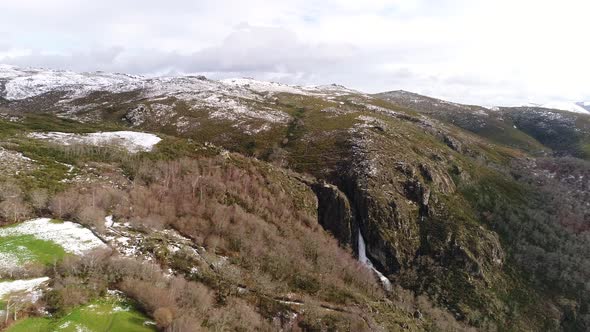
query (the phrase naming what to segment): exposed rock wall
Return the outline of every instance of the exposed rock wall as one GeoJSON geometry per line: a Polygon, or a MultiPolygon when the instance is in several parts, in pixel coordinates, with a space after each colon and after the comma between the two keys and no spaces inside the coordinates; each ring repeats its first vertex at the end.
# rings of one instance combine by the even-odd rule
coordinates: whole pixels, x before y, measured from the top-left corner
{"type": "Polygon", "coordinates": [[[338,239],[341,244],[345,246],[353,246],[355,242],[355,231],[358,227],[354,218],[349,201],[345,194],[340,191],[336,186],[328,184],[322,181],[311,183],[312,190],[316,193],[318,200],[318,219],[323,228],[333,234],[334,237],[338,239]]]}

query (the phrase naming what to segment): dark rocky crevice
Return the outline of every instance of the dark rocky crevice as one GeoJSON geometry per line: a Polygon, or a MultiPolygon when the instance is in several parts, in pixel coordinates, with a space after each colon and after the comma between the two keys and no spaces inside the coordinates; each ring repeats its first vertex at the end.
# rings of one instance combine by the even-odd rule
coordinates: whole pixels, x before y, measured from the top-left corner
{"type": "MultiPolygon", "coordinates": [[[[342,186],[351,191],[349,196],[335,185],[329,184],[321,180],[314,182],[305,181],[316,194],[318,201],[318,217],[320,225],[337,239],[343,247],[350,247],[359,259],[361,255],[359,245],[359,233],[365,240],[365,253],[370,262],[371,266],[381,278],[399,272],[400,265],[390,244],[381,235],[377,223],[372,220],[369,212],[371,208],[378,208],[369,195],[358,188],[357,182],[353,180],[340,182],[348,185],[342,186]]],[[[382,281],[386,289],[390,289],[390,283],[382,281]]]]}
{"type": "Polygon", "coordinates": [[[356,178],[347,176],[342,176],[333,180],[334,185],[322,183],[311,186],[318,197],[319,208],[318,212],[320,224],[334,235],[342,245],[351,247],[358,257],[358,235],[359,229],[366,242],[366,255],[373,263],[375,267],[386,275],[390,275],[399,272],[401,266],[394,247],[383,237],[379,229],[380,225],[372,214],[376,213],[385,221],[390,213],[395,213],[395,202],[388,210],[392,210],[382,213],[382,208],[376,203],[367,191],[361,188],[356,178]]]}
{"type": "Polygon", "coordinates": [[[339,241],[342,246],[351,246],[355,252],[358,252],[356,237],[358,226],[357,222],[352,210],[348,197],[335,186],[322,181],[318,181],[310,184],[310,186],[315,193],[318,199],[318,217],[320,225],[334,236],[339,241]]]}
{"type": "Polygon", "coordinates": [[[318,217],[320,225],[337,239],[343,247],[350,247],[358,255],[358,233],[362,234],[366,244],[366,255],[377,269],[387,276],[398,275],[403,269],[410,268],[420,261],[422,256],[429,256],[445,265],[460,264],[471,267],[476,276],[482,268],[473,268],[473,254],[459,244],[449,241],[448,236],[452,238],[454,234],[445,223],[437,222],[441,211],[437,212],[437,200],[431,189],[437,179],[428,165],[421,165],[404,173],[405,179],[400,184],[401,199],[409,200],[416,209],[410,216],[398,204],[403,204],[392,198],[379,201],[379,197],[374,197],[361,178],[343,171],[339,176],[331,178],[332,184],[319,180],[306,182],[314,191],[318,199],[318,217]],[[458,253],[456,248],[461,248],[466,253],[458,253]],[[413,236],[417,237],[415,241],[408,239],[413,236]]]}

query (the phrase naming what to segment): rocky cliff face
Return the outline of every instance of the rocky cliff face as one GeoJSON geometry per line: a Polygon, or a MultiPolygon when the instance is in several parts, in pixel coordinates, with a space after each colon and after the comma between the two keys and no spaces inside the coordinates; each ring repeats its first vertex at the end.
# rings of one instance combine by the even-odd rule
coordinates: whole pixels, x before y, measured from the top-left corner
{"type": "Polygon", "coordinates": [[[318,220],[322,227],[332,234],[342,245],[352,247],[356,242],[356,236],[358,228],[358,224],[354,216],[348,197],[335,186],[322,181],[311,183],[311,187],[318,199],[318,220]]]}
{"type": "MultiPolygon", "coordinates": [[[[496,304],[498,300],[488,288],[503,282],[502,270],[506,256],[497,234],[483,226],[467,207],[456,187],[472,183],[476,174],[469,172],[475,165],[470,156],[480,143],[477,139],[461,134],[453,134],[440,124],[433,135],[423,133],[425,129],[415,126],[415,117],[410,120],[396,118],[392,121],[380,121],[376,119],[367,119],[347,132],[346,149],[351,153],[325,179],[334,185],[327,184],[324,180],[311,185],[318,198],[320,224],[338,239],[342,246],[349,246],[359,255],[355,234],[359,231],[366,241],[366,255],[376,268],[389,278],[419,292],[440,293],[440,288],[468,287],[462,296],[455,296],[448,292],[440,298],[442,304],[452,308],[458,317],[472,319],[477,315],[497,315],[499,308],[488,308],[483,303],[473,304],[485,298],[496,304]]],[[[427,132],[433,131],[433,123],[426,123],[427,132]]],[[[480,151],[484,159],[492,157],[480,151]]]]}
{"type": "MultiPolygon", "coordinates": [[[[475,267],[482,265],[490,266],[502,256],[502,250],[497,239],[482,228],[470,235],[480,239],[481,246],[498,253],[495,257],[473,246],[457,233],[466,229],[460,229],[460,221],[452,220],[459,211],[453,210],[449,203],[457,199],[455,182],[451,173],[460,162],[461,156],[444,145],[440,141],[432,140],[430,146],[424,142],[422,150],[409,149],[395,140],[387,139],[387,133],[394,128],[386,128],[383,133],[363,133],[363,140],[372,135],[371,151],[362,156],[363,160],[371,160],[373,168],[353,168],[348,171],[343,190],[349,194],[361,228],[368,239],[368,251],[372,258],[382,266],[387,273],[394,274],[411,267],[423,256],[428,256],[441,261],[455,261],[465,265],[466,270],[477,270],[483,275],[483,268],[475,267]],[[402,150],[397,154],[382,153],[394,149],[402,150]]],[[[359,165],[358,160],[350,165],[359,165]]]]}

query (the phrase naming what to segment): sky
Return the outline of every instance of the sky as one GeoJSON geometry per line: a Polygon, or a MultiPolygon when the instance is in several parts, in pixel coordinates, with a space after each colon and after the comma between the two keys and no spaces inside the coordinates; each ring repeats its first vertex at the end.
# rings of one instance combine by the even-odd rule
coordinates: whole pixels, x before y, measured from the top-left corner
{"type": "Polygon", "coordinates": [[[215,0],[0,0],[0,63],[28,67],[39,67],[80,71],[108,71],[148,75],[204,74],[211,78],[249,77],[292,84],[307,85],[337,83],[366,92],[379,92],[401,89],[463,103],[504,106],[561,101],[590,101],[590,41],[588,37],[590,18],[590,1],[582,0],[325,0],[215,0]]]}

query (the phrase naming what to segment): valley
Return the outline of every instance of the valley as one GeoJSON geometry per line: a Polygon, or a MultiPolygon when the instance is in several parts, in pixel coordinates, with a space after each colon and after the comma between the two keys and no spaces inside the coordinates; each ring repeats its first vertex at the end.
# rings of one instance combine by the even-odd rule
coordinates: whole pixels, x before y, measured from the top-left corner
{"type": "Polygon", "coordinates": [[[367,94],[337,85],[303,87],[245,79],[211,80],[203,76],[153,77],[104,73],[84,73],[0,66],[0,316],[7,331],[83,330],[174,331],[228,330],[339,331],[583,331],[590,325],[590,226],[589,221],[590,115],[537,107],[501,107],[496,109],[452,103],[403,91],[367,94]]]}

